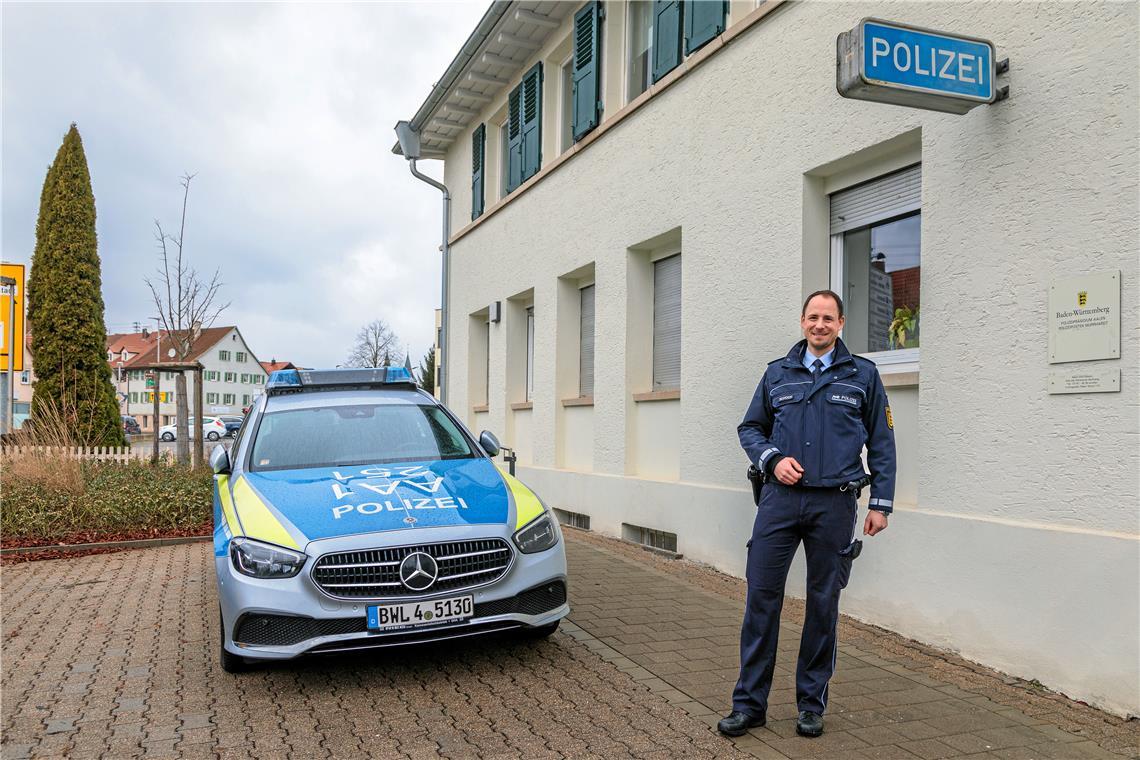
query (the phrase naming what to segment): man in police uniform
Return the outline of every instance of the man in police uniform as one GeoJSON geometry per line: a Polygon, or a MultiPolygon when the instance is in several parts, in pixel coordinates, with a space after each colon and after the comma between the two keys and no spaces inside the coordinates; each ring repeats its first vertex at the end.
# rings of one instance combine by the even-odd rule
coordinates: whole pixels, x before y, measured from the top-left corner
{"type": "Polygon", "coordinates": [[[871,479],[869,510],[862,532],[870,537],[886,529],[892,506],[896,467],[893,423],[885,391],[874,362],[851,354],[838,336],[845,322],[841,298],[832,291],[818,291],[807,298],[801,314],[802,339],[786,356],[769,364],[737,433],[750,461],[767,475],[748,548],[746,608],[741,637],[741,669],[733,697],[733,712],[718,723],[720,732],[734,737],[764,723],[777,650],[777,640],[785,583],[791,561],[801,539],[805,546],[807,566],[807,601],[796,676],[799,734],[811,737],[822,735],[828,683],[835,667],[839,593],[847,585],[852,562],[862,545],[854,537],[857,518],[856,483],[865,477],[860,454],[865,444],[871,479]]]}

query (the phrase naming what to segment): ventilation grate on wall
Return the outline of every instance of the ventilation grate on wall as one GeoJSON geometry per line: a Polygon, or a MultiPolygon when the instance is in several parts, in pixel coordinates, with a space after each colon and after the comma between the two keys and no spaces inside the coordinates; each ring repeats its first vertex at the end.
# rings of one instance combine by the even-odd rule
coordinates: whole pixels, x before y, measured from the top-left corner
{"type": "Polygon", "coordinates": [[[623,539],[640,544],[651,549],[663,552],[677,553],[677,538],[676,534],[645,527],[622,523],[622,529],[623,539]]]}
{"type": "Polygon", "coordinates": [[[554,508],[554,512],[560,524],[584,530],[590,530],[590,516],[588,515],[569,511],[564,509],[554,508]]]}

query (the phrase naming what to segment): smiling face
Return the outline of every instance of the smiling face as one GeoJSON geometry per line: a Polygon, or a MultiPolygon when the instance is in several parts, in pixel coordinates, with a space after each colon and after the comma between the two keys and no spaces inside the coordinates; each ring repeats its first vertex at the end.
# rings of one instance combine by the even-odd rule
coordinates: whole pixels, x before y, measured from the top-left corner
{"type": "Polygon", "coordinates": [[[827,295],[816,295],[808,301],[801,317],[801,329],[808,343],[808,347],[815,356],[822,356],[833,348],[845,323],[845,318],[840,315],[839,307],[835,299],[827,295]]]}

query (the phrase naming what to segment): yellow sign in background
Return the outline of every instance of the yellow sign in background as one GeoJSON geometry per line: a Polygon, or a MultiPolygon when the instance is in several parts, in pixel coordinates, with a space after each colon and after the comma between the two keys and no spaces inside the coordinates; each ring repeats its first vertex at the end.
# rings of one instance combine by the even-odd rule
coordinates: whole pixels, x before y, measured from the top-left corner
{"type": "Polygon", "coordinates": [[[25,285],[25,265],[4,263],[0,267],[0,276],[16,279],[15,293],[11,293],[9,286],[0,287],[0,372],[8,371],[11,358],[13,371],[19,372],[23,370],[24,347],[25,343],[24,331],[25,285]],[[11,347],[9,343],[11,331],[8,323],[13,296],[16,300],[14,314],[15,329],[11,347]]]}

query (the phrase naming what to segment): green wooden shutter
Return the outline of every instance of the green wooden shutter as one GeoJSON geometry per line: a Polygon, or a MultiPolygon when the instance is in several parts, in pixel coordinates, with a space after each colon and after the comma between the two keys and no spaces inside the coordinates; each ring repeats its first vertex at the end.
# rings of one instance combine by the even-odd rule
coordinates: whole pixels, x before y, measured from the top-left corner
{"type": "Polygon", "coordinates": [[[513,192],[523,181],[522,138],[521,101],[523,88],[521,84],[509,93],[508,102],[508,172],[507,193],[513,192]]]}
{"type": "Polygon", "coordinates": [[[727,12],[727,2],[723,0],[690,0],[685,10],[685,43],[684,47],[686,55],[692,53],[724,31],[727,12]]]}
{"type": "Polygon", "coordinates": [[[655,83],[680,64],[682,57],[682,0],[653,0],[653,79],[655,83]]]}
{"type": "Polygon", "coordinates": [[[574,42],[572,115],[572,135],[575,142],[598,125],[601,111],[600,90],[601,60],[600,62],[602,4],[597,0],[592,0],[574,15],[574,42]]]}
{"type": "Polygon", "coordinates": [[[525,181],[536,174],[541,166],[542,64],[540,60],[524,76],[520,86],[522,91],[521,104],[521,158],[522,170],[521,181],[525,181]]]}
{"type": "Polygon", "coordinates": [[[484,189],[486,130],[485,124],[480,124],[474,131],[472,137],[472,220],[478,218],[484,211],[485,193],[484,189]]]}

